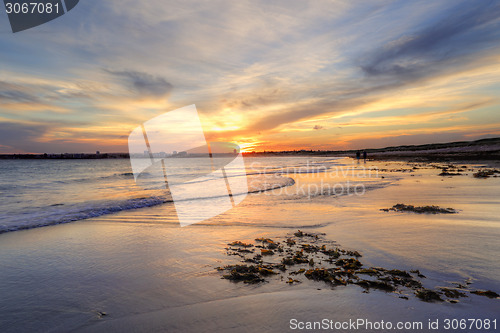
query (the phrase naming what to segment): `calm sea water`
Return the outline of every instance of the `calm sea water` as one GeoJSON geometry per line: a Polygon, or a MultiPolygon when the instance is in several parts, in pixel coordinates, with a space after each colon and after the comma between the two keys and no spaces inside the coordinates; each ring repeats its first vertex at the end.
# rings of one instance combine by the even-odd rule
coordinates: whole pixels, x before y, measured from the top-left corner
{"type": "MultiPolygon", "coordinates": [[[[170,203],[172,200],[169,192],[163,188],[164,182],[162,170],[151,170],[142,174],[136,183],[129,160],[125,159],[100,159],[98,160],[0,160],[0,233],[4,232],[76,221],[123,211],[170,203]]],[[[328,170],[343,165],[336,158],[319,158],[307,159],[299,158],[270,158],[246,159],[247,169],[232,170],[228,175],[232,177],[243,177],[250,176],[249,191],[254,192],[277,187],[293,185],[294,181],[290,174],[301,174],[328,170]]],[[[206,168],[198,158],[186,158],[171,161],[169,178],[192,179],[200,175],[206,168]]],[[[199,184],[199,199],[210,197],[211,183],[199,184]]]]}
{"type": "Polygon", "coordinates": [[[165,198],[161,193],[142,190],[135,185],[128,160],[1,160],[0,165],[0,195],[2,199],[0,203],[0,232],[9,231],[74,221],[116,212],[122,210],[150,206],[164,202],[165,198]]]}

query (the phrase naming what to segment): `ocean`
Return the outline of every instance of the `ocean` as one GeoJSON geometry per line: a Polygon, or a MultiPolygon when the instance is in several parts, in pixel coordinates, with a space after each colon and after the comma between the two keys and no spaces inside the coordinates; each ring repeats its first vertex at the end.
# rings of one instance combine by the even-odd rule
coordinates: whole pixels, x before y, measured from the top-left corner
{"type": "MultiPolygon", "coordinates": [[[[58,160],[43,159],[39,160],[0,160],[0,233],[77,221],[128,210],[173,203],[169,190],[165,189],[163,173],[152,171],[141,174],[141,178],[135,182],[129,159],[88,159],[58,160]]],[[[247,171],[241,168],[230,171],[229,176],[233,178],[248,178],[249,192],[260,192],[275,188],[294,185],[293,175],[327,173],[334,168],[346,166],[335,158],[315,158],[306,160],[300,157],[282,158],[246,159],[247,171]]],[[[170,159],[174,162],[168,179],[196,179],[205,168],[199,158],[185,158],[183,159],[170,159]]],[[[210,180],[204,179],[199,185],[198,197],[193,199],[203,200],[212,197],[211,190],[203,194],[203,190],[211,187],[210,180]]],[[[235,195],[243,195],[246,193],[231,193],[235,195]]],[[[338,181],[338,176],[332,180],[338,181]]]]}

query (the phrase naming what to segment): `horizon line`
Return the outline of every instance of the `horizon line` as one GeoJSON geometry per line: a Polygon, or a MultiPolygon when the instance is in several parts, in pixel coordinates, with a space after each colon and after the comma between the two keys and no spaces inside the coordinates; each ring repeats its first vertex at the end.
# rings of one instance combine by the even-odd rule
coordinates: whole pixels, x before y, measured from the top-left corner
{"type": "MultiPolygon", "coordinates": [[[[447,145],[469,143],[477,143],[479,142],[500,140],[500,137],[496,137],[492,138],[485,138],[476,140],[466,141],[439,142],[424,144],[390,146],[379,148],[365,148],[341,150],[335,150],[313,149],[312,148],[306,149],[280,150],[271,150],[249,151],[241,151],[242,154],[271,153],[286,153],[309,152],[307,153],[316,152],[331,153],[333,152],[338,153],[362,151],[380,151],[388,149],[393,149],[407,147],[409,148],[414,147],[428,147],[438,145],[447,145]]],[[[45,155],[92,155],[96,156],[103,155],[129,155],[129,152],[105,152],[97,151],[95,153],[83,152],[46,153],[32,153],[28,152],[18,153],[0,153],[0,156],[23,155],[31,155],[35,156],[40,155],[44,156],[45,155]]],[[[224,153],[213,153],[214,155],[221,154],[226,154],[224,153]]]]}

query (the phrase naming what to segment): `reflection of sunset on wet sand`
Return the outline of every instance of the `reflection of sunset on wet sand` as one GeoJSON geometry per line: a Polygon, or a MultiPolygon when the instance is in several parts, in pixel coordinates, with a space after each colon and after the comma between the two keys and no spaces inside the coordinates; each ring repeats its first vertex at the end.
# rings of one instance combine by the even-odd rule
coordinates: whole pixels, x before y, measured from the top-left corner
{"type": "MultiPolygon", "coordinates": [[[[485,166],[470,164],[417,163],[376,161],[359,162],[349,158],[317,157],[245,157],[250,193],[236,208],[203,222],[180,228],[174,204],[168,198],[151,200],[136,187],[125,160],[76,161],[80,177],[84,166],[109,161],[87,178],[64,177],[69,190],[73,181],[78,181],[87,193],[66,194],[67,199],[54,206],[51,200],[61,200],[60,194],[46,190],[44,205],[54,207],[44,215],[35,209],[31,213],[39,222],[75,214],[75,210],[92,208],[96,217],[73,223],[2,234],[0,245],[2,256],[1,293],[14,311],[6,322],[12,327],[23,327],[30,323],[40,328],[50,328],[56,320],[67,329],[77,329],[85,332],[139,330],[197,331],[200,326],[212,330],[233,331],[225,326],[258,329],[287,330],[291,318],[318,320],[326,316],[338,321],[360,317],[372,320],[399,321],[426,321],[430,310],[437,319],[452,316],[472,316],[494,319],[497,300],[472,293],[500,290],[498,265],[492,260],[499,251],[497,239],[500,235],[497,216],[499,177],[477,178],[472,175],[485,166]],[[225,280],[216,268],[228,265],[255,265],[268,245],[255,240],[270,238],[285,250],[282,254],[276,246],[271,254],[262,256],[262,265],[268,267],[289,257],[287,239],[312,246],[350,251],[331,262],[320,252],[304,252],[306,263],[287,261],[284,267],[271,267],[275,274],[259,276],[255,284],[225,280]],[[339,267],[338,260],[357,254],[362,267],[356,268],[357,278],[340,275],[334,283],[313,276],[315,270],[339,267]],[[449,207],[459,212],[455,214],[421,214],[380,210],[401,203],[409,205],[449,207]],[[102,202],[87,201],[83,207],[77,203],[103,186],[107,188],[102,202]],[[409,286],[383,280],[398,273],[409,286]],[[28,320],[21,314],[34,311],[44,317],[43,323],[35,318],[28,320]],[[439,300],[431,302],[424,301],[429,290],[439,293],[439,300]],[[305,234],[317,234],[319,238],[296,238],[299,228],[305,234]],[[261,245],[235,252],[238,243],[261,245]],[[366,282],[371,273],[378,271],[378,284],[366,282]],[[22,280],[14,268],[23,263],[22,280]],[[439,176],[443,169],[456,176],[439,176]],[[450,290],[458,290],[462,296],[456,297],[450,290]],[[71,304],[64,303],[69,297],[74,300],[71,304]],[[37,299],[28,297],[36,291],[37,299]],[[112,207],[122,208],[114,212],[112,207]]],[[[21,215],[5,223],[20,224],[21,215]]],[[[148,189],[151,198],[163,194],[148,189]]]]}

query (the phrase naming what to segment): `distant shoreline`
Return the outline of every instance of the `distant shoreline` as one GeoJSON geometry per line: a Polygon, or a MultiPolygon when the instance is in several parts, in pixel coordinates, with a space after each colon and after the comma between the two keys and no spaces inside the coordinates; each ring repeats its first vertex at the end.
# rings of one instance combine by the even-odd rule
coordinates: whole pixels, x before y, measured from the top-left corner
{"type": "MultiPolygon", "coordinates": [[[[274,151],[254,152],[244,152],[243,155],[249,157],[280,156],[309,156],[354,157],[357,151],[366,151],[369,159],[384,160],[403,160],[426,161],[473,161],[483,160],[487,161],[496,160],[500,161],[500,138],[491,138],[472,141],[465,141],[445,143],[440,143],[420,145],[406,145],[372,149],[349,150],[337,151],[315,150],[274,151]]],[[[129,153],[70,153],[46,154],[0,154],[0,159],[109,159],[130,158],[129,153]]],[[[180,154],[167,157],[168,158],[190,158],[204,156],[200,154],[180,154]]],[[[233,154],[213,154],[213,157],[226,157],[233,154]]]]}

